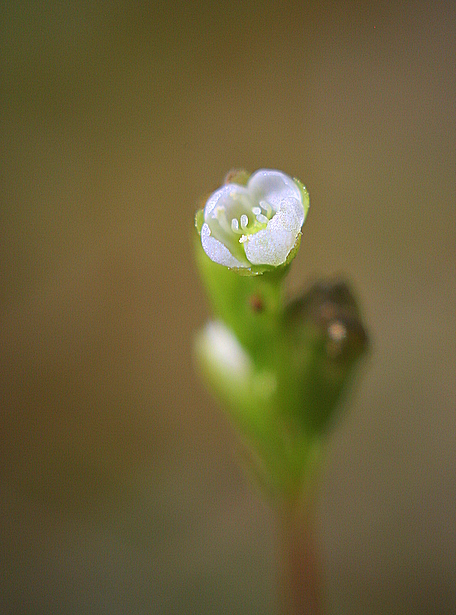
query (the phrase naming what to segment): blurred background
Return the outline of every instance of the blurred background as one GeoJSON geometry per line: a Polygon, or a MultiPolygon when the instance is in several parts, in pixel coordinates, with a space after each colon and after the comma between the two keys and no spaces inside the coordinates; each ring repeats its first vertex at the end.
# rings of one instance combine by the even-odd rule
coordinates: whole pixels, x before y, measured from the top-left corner
{"type": "Polygon", "coordinates": [[[331,613],[356,615],[452,613],[456,611],[456,387],[455,52],[456,6],[454,2],[282,2],[246,0],[242,3],[172,0],[165,2],[3,2],[0,11],[1,180],[0,185],[0,483],[0,611],[5,614],[266,614],[278,612],[275,591],[277,546],[274,516],[245,483],[234,456],[235,438],[221,411],[193,374],[191,355],[192,336],[210,314],[193,265],[190,239],[195,209],[201,197],[218,187],[229,168],[278,168],[303,180],[311,192],[311,206],[300,250],[289,278],[290,293],[322,275],[346,274],[359,296],[372,340],[371,352],[361,371],[347,411],[329,440],[330,456],[319,499],[320,532],[331,613]]]}

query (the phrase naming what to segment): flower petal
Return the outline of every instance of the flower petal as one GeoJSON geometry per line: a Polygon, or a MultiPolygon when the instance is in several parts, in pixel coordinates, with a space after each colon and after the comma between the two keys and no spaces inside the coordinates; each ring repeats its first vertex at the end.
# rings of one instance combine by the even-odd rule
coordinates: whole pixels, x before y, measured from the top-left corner
{"type": "Polygon", "coordinates": [[[211,236],[211,231],[207,223],[204,223],[201,229],[201,241],[203,249],[209,258],[216,263],[232,268],[246,268],[248,265],[242,263],[231,254],[227,247],[215,238],[211,236]]]}
{"type": "Polygon", "coordinates": [[[247,195],[248,193],[245,187],[235,184],[228,184],[221,187],[210,196],[204,208],[205,221],[208,222],[211,218],[216,217],[214,211],[217,207],[225,209],[229,209],[232,205],[238,195],[247,195]]]}
{"type": "Polygon", "coordinates": [[[255,201],[266,200],[277,212],[283,199],[294,198],[301,201],[301,194],[298,187],[291,177],[277,170],[262,169],[255,172],[250,178],[248,184],[248,191],[255,201]]]}
{"type": "Polygon", "coordinates": [[[267,228],[247,237],[247,239],[244,244],[245,252],[248,259],[253,265],[264,265],[278,266],[284,263],[295,244],[304,220],[304,213],[301,201],[292,197],[281,202],[279,210],[268,223],[267,228]]]}

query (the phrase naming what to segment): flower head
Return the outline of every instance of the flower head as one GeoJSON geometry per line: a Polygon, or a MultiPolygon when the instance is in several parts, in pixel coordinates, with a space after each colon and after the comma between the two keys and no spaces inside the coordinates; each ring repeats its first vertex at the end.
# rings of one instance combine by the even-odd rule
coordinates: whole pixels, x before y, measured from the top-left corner
{"type": "Polygon", "coordinates": [[[201,229],[201,241],[203,249],[212,261],[230,268],[241,269],[249,269],[259,273],[262,266],[273,267],[283,265],[298,242],[309,205],[308,191],[297,181],[277,170],[262,169],[251,175],[246,184],[228,183],[212,194],[206,203],[203,214],[204,220],[201,229]]]}

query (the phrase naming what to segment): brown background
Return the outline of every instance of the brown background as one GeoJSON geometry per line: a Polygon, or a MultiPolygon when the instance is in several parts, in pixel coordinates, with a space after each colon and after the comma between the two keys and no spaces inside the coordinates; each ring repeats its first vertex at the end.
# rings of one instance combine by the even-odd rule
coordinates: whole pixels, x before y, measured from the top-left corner
{"type": "Polygon", "coordinates": [[[456,11],[454,2],[248,2],[237,3],[171,1],[151,4],[136,2],[10,2],[1,4],[0,356],[1,612],[20,614],[236,614],[275,613],[275,530],[273,514],[249,491],[233,458],[234,437],[215,402],[203,391],[191,368],[191,338],[209,313],[194,269],[189,241],[195,204],[234,166],[278,168],[303,180],[311,191],[311,206],[300,251],[289,280],[295,290],[312,276],[343,272],[351,279],[361,299],[372,339],[372,351],[355,389],[350,409],[331,438],[329,462],[320,497],[320,526],[331,613],[356,615],[452,613],[456,608],[455,230],[455,47],[456,11]]]}

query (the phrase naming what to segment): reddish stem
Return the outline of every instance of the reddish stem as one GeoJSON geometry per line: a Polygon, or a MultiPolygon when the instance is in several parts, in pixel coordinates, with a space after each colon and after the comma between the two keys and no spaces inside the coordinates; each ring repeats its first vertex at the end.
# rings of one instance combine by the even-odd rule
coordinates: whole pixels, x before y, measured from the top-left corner
{"type": "Polygon", "coordinates": [[[303,508],[299,506],[289,506],[284,508],[282,512],[282,545],[284,562],[283,575],[283,594],[284,610],[282,615],[324,615],[322,600],[322,577],[317,553],[315,525],[316,526],[314,505],[311,503],[303,508]]]}

